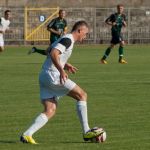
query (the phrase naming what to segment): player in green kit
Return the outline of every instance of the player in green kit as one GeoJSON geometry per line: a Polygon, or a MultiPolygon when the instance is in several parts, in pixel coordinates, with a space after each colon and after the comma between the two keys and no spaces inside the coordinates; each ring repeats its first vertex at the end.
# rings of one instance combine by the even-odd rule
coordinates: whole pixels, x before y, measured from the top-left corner
{"type": "Polygon", "coordinates": [[[124,64],[128,63],[123,59],[123,50],[125,42],[124,42],[121,32],[122,27],[126,27],[127,26],[126,21],[126,17],[124,13],[123,15],[124,7],[124,6],[120,4],[121,5],[117,5],[117,13],[112,14],[107,18],[105,22],[107,22],[105,23],[112,26],[111,31],[112,37],[110,46],[107,48],[104,55],[101,59],[101,63],[103,64],[107,64],[106,58],[108,57],[111,51],[114,47],[116,44],[120,44],[119,49],[119,63],[124,64]]]}
{"type": "Polygon", "coordinates": [[[67,13],[63,10],[60,10],[59,13],[59,17],[55,18],[49,23],[47,27],[48,31],[52,32],[51,33],[50,38],[50,42],[51,44],[58,40],[62,35],[66,34],[67,28],[67,22],[64,18],[66,14],[67,13]]]}
{"type": "MultiPolygon", "coordinates": [[[[67,21],[65,19],[66,14],[65,10],[61,10],[63,9],[59,10],[59,16],[55,18],[47,25],[47,29],[50,33],[50,44],[54,43],[56,41],[61,37],[66,34],[67,30],[67,21]]],[[[35,47],[34,47],[30,50],[29,50],[28,54],[35,53],[35,52],[39,53],[43,55],[47,55],[47,50],[45,50],[39,49],[35,47]]]]}

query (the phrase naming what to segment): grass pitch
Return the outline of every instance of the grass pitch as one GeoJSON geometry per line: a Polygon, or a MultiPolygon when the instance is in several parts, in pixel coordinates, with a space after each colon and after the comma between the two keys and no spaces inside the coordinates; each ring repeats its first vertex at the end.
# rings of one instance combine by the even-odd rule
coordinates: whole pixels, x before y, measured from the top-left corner
{"type": "Polygon", "coordinates": [[[94,45],[88,46],[76,46],[69,61],[79,69],[75,75],[70,75],[70,78],[81,86],[88,94],[88,105],[89,123],[91,127],[98,126],[105,128],[107,135],[107,141],[102,144],[87,143],[83,142],[81,128],[76,113],[75,101],[65,96],[59,103],[58,109],[55,117],[48,122],[47,125],[34,135],[34,138],[41,144],[35,145],[23,144],[19,142],[19,136],[28,128],[32,121],[43,109],[39,99],[38,75],[45,57],[38,54],[27,55],[27,52],[30,47],[6,47],[5,52],[0,54],[0,136],[0,149],[3,150],[66,150],[100,150],[148,150],[150,146],[149,138],[150,134],[150,67],[150,45],[143,45],[125,46],[125,57],[128,62],[126,65],[118,64],[118,52],[117,47],[113,50],[108,60],[108,65],[99,64],[99,60],[102,56],[107,46],[103,45],[93,46],[94,45]]]}

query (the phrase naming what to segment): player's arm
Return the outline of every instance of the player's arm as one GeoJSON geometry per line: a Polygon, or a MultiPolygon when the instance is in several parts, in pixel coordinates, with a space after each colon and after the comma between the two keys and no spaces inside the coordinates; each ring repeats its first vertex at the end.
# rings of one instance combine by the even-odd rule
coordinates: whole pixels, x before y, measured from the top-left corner
{"type": "Polygon", "coordinates": [[[126,17],[127,16],[123,15],[123,22],[122,23],[125,28],[127,25],[126,21],[126,17]]]}
{"type": "Polygon", "coordinates": [[[11,31],[10,27],[8,26],[5,31],[11,31]]]}
{"type": "MultiPolygon", "coordinates": [[[[4,34],[4,31],[1,29],[3,28],[1,24],[0,27],[0,33],[4,34]]],[[[1,23],[1,17],[0,19],[0,25],[1,23]]]]}
{"type": "Polygon", "coordinates": [[[5,34],[7,32],[12,33],[14,31],[8,26],[4,32],[3,30],[3,34],[5,34]]]}
{"type": "Polygon", "coordinates": [[[55,48],[52,49],[50,53],[51,58],[55,66],[58,70],[60,73],[60,83],[62,84],[68,77],[68,76],[63,67],[61,66],[60,61],[60,54],[64,53],[70,46],[71,44],[71,40],[68,38],[62,38],[59,42],[55,47],[55,48]]]}
{"type": "Polygon", "coordinates": [[[123,21],[123,26],[126,27],[127,25],[126,21],[123,21]]]}
{"type": "Polygon", "coordinates": [[[69,73],[73,73],[73,74],[77,72],[75,71],[79,70],[74,66],[68,63],[66,63],[64,67],[64,69],[68,71],[69,73]]]}
{"type": "Polygon", "coordinates": [[[60,82],[62,85],[64,81],[65,83],[65,81],[68,77],[67,73],[65,71],[61,65],[60,62],[60,55],[61,53],[58,49],[54,48],[53,50],[52,48],[50,55],[53,62],[55,66],[58,70],[60,73],[60,82]]]}
{"type": "Polygon", "coordinates": [[[110,26],[115,25],[117,24],[114,22],[109,21],[105,21],[105,23],[108,25],[112,25],[110,26]]]}
{"type": "Polygon", "coordinates": [[[67,34],[67,28],[68,30],[67,25],[64,29],[64,30],[63,34],[67,34]]]}
{"type": "Polygon", "coordinates": [[[51,32],[51,33],[55,33],[55,34],[59,35],[63,34],[59,31],[55,30],[53,26],[54,26],[55,22],[55,19],[53,19],[47,26],[47,30],[51,32]]]}
{"type": "Polygon", "coordinates": [[[63,33],[63,32],[58,31],[54,30],[56,29],[50,28],[47,30],[50,31],[52,33],[54,33],[61,36],[63,33]]]}
{"type": "Polygon", "coordinates": [[[6,33],[4,31],[0,29],[0,33],[2,34],[6,33]]]}
{"type": "Polygon", "coordinates": [[[105,21],[106,24],[108,25],[115,26],[116,24],[114,15],[113,14],[109,16],[105,21]]]}
{"type": "Polygon", "coordinates": [[[65,19],[65,25],[63,34],[66,34],[68,29],[67,26],[67,21],[65,19]]]}

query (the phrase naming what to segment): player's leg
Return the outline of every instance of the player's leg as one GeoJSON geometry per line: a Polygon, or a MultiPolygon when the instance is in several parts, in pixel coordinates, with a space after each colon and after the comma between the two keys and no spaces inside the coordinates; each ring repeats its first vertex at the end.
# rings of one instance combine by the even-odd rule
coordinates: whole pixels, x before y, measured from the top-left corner
{"type": "Polygon", "coordinates": [[[3,52],[4,50],[4,42],[3,38],[0,37],[0,52],[3,52]]]}
{"type": "Polygon", "coordinates": [[[102,58],[101,59],[101,63],[103,64],[107,64],[107,61],[106,60],[109,55],[111,51],[114,47],[114,44],[112,42],[111,45],[106,49],[104,54],[102,58]]]}
{"type": "MultiPolygon", "coordinates": [[[[33,47],[30,51],[29,49],[28,54],[37,53],[41,54],[42,55],[47,55],[47,51],[50,46],[45,50],[41,49],[40,49],[36,47],[33,47]]],[[[58,38],[56,37],[52,38],[50,40],[50,45],[55,42],[58,38]]]]}
{"type": "Polygon", "coordinates": [[[84,140],[88,140],[99,135],[100,134],[101,134],[98,130],[98,132],[91,129],[90,128],[88,122],[87,104],[87,96],[86,92],[77,85],[68,93],[68,97],[69,96],[77,100],[77,104],[76,105],[77,109],[77,113],[83,130],[83,136],[84,140]]]}
{"type": "Polygon", "coordinates": [[[47,123],[48,119],[52,118],[54,115],[56,110],[57,104],[57,102],[53,99],[46,99],[45,101],[44,99],[42,103],[44,107],[44,111],[40,114],[38,115],[40,116],[37,116],[34,122],[29,128],[29,129],[24,132],[24,135],[31,136],[42,127],[47,123]]]}
{"type": "Polygon", "coordinates": [[[41,128],[47,123],[49,118],[53,117],[55,113],[57,105],[56,97],[54,97],[54,91],[53,87],[54,85],[51,86],[51,82],[50,75],[46,72],[42,70],[39,76],[40,92],[40,97],[42,101],[42,103],[44,107],[44,111],[36,117],[36,118],[33,123],[23,134],[20,139],[23,142],[27,143],[36,144],[36,143],[32,137],[33,134],[41,128]]]}
{"type": "Polygon", "coordinates": [[[85,133],[90,130],[88,123],[87,108],[87,96],[86,92],[85,92],[77,85],[72,89],[74,90],[71,90],[68,94],[68,96],[70,96],[76,100],[77,100],[77,106],[76,104],[77,110],[77,111],[81,125],[82,125],[83,132],[85,133]]]}
{"type": "Polygon", "coordinates": [[[45,99],[47,100],[43,100],[42,103],[44,107],[44,111],[37,116],[33,123],[23,134],[20,139],[22,142],[26,143],[37,144],[33,138],[32,139],[32,135],[45,125],[48,121],[48,119],[52,118],[54,115],[56,110],[57,104],[57,102],[53,99],[45,99]]]}
{"type": "Polygon", "coordinates": [[[4,47],[0,46],[0,52],[3,52],[4,51],[4,47]]]}
{"type": "Polygon", "coordinates": [[[119,53],[119,63],[124,64],[128,63],[123,59],[124,49],[125,42],[123,41],[120,42],[119,51],[118,49],[119,53]]]}
{"type": "Polygon", "coordinates": [[[110,46],[106,49],[104,55],[101,59],[101,63],[103,64],[107,64],[107,61],[106,60],[109,55],[111,51],[114,47],[116,43],[116,39],[114,34],[112,32],[112,37],[110,46]]]}
{"type": "Polygon", "coordinates": [[[32,49],[28,51],[28,53],[29,55],[33,53],[38,53],[42,55],[47,55],[47,51],[45,50],[34,47],[32,47],[32,49]]]}
{"type": "MultiPolygon", "coordinates": [[[[41,49],[40,49],[36,47],[32,47],[32,49],[28,51],[28,54],[37,53],[41,54],[42,55],[47,55],[47,51],[50,46],[45,50],[41,49]]],[[[50,45],[59,39],[57,38],[59,37],[52,37],[50,40],[50,45]]]]}

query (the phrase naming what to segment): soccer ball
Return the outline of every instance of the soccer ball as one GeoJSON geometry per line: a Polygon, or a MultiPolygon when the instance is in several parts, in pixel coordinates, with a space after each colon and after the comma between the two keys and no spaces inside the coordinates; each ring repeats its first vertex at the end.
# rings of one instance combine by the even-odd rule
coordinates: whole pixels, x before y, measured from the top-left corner
{"type": "Polygon", "coordinates": [[[97,130],[103,131],[102,134],[101,134],[98,136],[91,139],[91,142],[94,143],[102,143],[106,141],[106,130],[105,132],[103,128],[98,128],[97,126],[97,130]]]}

